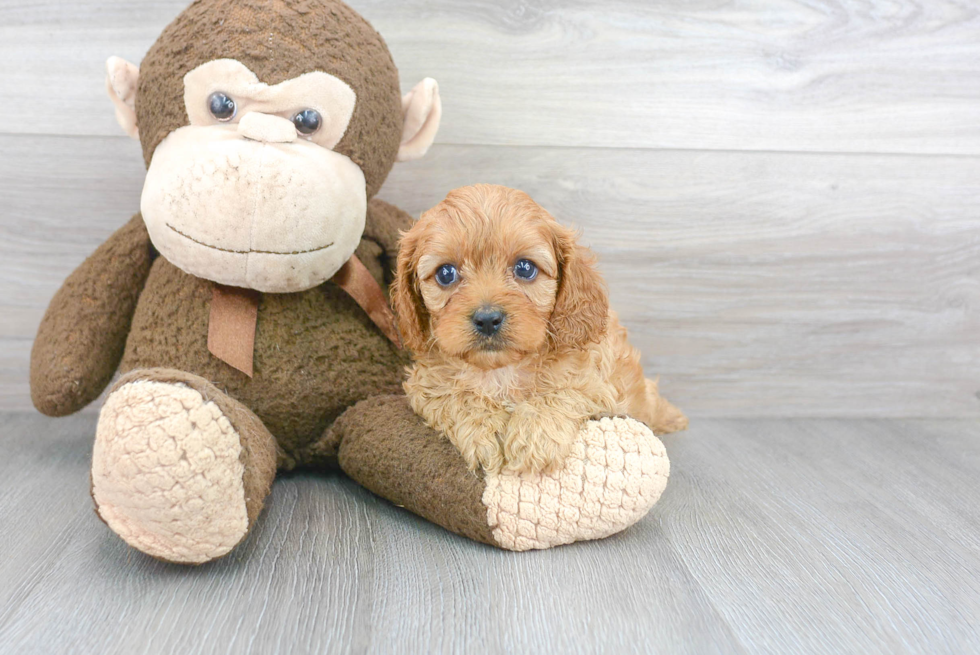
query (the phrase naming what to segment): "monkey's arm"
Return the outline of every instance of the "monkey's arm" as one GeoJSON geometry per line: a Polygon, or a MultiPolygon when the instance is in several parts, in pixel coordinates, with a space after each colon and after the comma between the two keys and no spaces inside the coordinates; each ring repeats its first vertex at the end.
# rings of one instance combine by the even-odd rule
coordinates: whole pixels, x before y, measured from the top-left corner
{"type": "Polygon", "coordinates": [[[32,401],[39,411],[50,416],[62,416],[74,413],[97,398],[111,379],[120,362],[136,304],[147,278],[153,258],[151,243],[141,216],[137,214],[106,241],[67,278],[52,300],[41,322],[31,351],[30,382],[32,401]]]}
{"type": "Polygon", "coordinates": [[[400,231],[409,229],[414,222],[410,215],[393,205],[377,199],[372,199],[368,204],[368,209],[363,239],[371,241],[380,247],[380,263],[383,271],[385,284],[389,284],[393,279],[400,237],[400,231]]]}

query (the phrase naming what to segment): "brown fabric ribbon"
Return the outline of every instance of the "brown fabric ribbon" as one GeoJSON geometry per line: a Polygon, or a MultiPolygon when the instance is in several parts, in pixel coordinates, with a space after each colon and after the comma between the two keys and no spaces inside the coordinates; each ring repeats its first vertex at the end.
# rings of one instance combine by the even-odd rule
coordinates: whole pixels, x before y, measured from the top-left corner
{"type": "Polygon", "coordinates": [[[215,356],[251,378],[253,373],[254,343],[260,293],[253,290],[215,284],[213,289],[209,320],[208,337],[208,349],[215,356]]]}
{"type": "Polygon", "coordinates": [[[356,255],[352,256],[331,279],[354,299],[386,336],[391,341],[400,349],[403,347],[396,325],[395,317],[380,286],[356,255]]]}
{"type": "MultiPolygon", "coordinates": [[[[208,349],[215,356],[250,377],[253,373],[254,344],[260,293],[252,290],[215,284],[213,289],[208,332],[208,349]]],[[[396,325],[394,316],[380,286],[356,255],[352,256],[331,279],[354,299],[386,336],[399,348],[403,347],[396,325]]]]}

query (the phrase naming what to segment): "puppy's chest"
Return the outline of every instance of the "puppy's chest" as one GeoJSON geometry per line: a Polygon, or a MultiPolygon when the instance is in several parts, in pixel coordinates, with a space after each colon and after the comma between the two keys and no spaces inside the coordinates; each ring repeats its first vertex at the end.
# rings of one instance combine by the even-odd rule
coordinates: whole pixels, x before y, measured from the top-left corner
{"type": "Polygon", "coordinates": [[[474,369],[463,371],[458,379],[462,382],[468,392],[487,398],[509,409],[518,403],[523,402],[534,389],[534,377],[532,373],[512,366],[486,371],[474,369]]]}

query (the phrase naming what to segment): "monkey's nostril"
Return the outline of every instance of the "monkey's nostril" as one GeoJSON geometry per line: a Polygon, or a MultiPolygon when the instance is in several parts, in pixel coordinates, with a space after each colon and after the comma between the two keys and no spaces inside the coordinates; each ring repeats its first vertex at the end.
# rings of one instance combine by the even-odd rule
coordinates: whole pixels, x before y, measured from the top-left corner
{"type": "Polygon", "coordinates": [[[483,307],[474,312],[471,318],[473,324],[477,332],[489,337],[498,332],[504,322],[505,314],[501,309],[492,307],[483,307]]]}

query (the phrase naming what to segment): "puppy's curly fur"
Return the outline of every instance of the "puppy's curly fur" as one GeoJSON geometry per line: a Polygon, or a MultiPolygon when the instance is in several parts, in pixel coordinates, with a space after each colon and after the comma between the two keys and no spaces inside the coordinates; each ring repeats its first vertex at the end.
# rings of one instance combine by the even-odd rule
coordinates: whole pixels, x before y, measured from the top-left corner
{"type": "Polygon", "coordinates": [[[684,429],[688,422],[682,412],[658,395],[656,382],[644,378],[639,352],[628,343],[626,331],[609,307],[605,286],[589,250],[576,243],[576,233],[560,224],[524,192],[495,185],[475,185],[454,190],[402,236],[392,296],[403,340],[416,357],[404,387],[414,410],[432,427],[445,433],[471,468],[537,473],[561,466],[583,422],[593,417],[627,414],[644,422],[659,434],[684,429]],[[497,331],[480,331],[477,311],[492,311],[500,319],[497,331]],[[515,264],[523,259],[533,263],[536,273],[530,280],[515,275],[515,264]],[[447,264],[455,269],[455,279],[448,285],[436,275],[447,264]]]}

